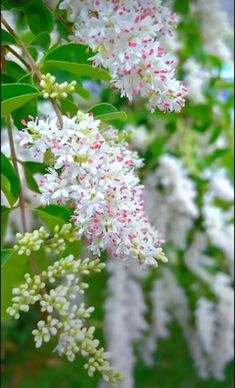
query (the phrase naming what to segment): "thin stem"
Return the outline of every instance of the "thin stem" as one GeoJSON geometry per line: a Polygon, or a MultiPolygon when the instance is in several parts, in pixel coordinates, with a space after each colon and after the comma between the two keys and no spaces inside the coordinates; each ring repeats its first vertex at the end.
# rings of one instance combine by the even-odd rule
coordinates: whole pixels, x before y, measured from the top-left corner
{"type": "MultiPolygon", "coordinates": [[[[64,26],[68,32],[72,35],[74,34],[74,31],[73,30],[67,22],[62,16],[56,15],[58,19],[64,26]]],[[[45,1],[45,5],[50,11],[54,12],[54,9],[46,2],[45,1]]]]}
{"type": "Polygon", "coordinates": [[[8,23],[1,14],[1,22],[9,32],[15,39],[17,43],[22,49],[29,62],[31,68],[37,77],[40,82],[41,80],[41,74],[36,63],[34,61],[30,53],[24,43],[18,36],[8,23]]]}
{"type": "Polygon", "coordinates": [[[10,52],[23,63],[28,70],[31,70],[31,68],[28,64],[22,57],[22,56],[15,51],[11,46],[6,46],[6,47],[8,50],[10,52]]]}
{"type": "MultiPolygon", "coordinates": [[[[11,157],[15,171],[19,181],[20,188],[19,201],[19,205],[21,216],[22,229],[24,234],[27,232],[26,216],[25,211],[25,206],[21,180],[20,181],[20,176],[17,162],[17,158],[15,150],[14,141],[12,131],[11,117],[8,113],[8,115],[6,115],[6,120],[8,133],[11,156],[11,157]]],[[[35,274],[39,274],[40,272],[34,257],[31,256],[30,259],[33,271],[35,274]]]]}
{"type": "MultiPolygon", "coordinates": [[[[36,76],[39,82],[41,81],[42,77],[42,75],[38,67],[24,43],[10,26],[1,14],[1,22],[9,32],[15,39],[17,43],[22,49],[29,62],[31,68],[33,72],[36,76]]],[[[63,122],[61,113],[58,105],[55,99],[49,98],[50,101],[56,113],[58,119],[59,125],[62,130],[63,127],[63,122]]]]}
{"type": "Polygon", "coordinates": [[[59,123],[60,128],[62,129],[63,127],[63,122],[60,110],[57,102],[56,99],[50,98],[51,103],[56,113],[59,123]]]}

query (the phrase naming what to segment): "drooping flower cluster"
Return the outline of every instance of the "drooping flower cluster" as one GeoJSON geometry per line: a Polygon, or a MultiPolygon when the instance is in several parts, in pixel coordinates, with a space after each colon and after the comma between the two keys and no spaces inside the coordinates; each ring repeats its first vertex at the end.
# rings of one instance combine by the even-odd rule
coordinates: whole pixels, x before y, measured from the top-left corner
{"type": "Polygon", "coordinates": [[[27,128],[20,133],[22,147],[30,148],[35,158],[43,159],[46,152],[50,152],[52,163],[48,173],[43,178],[40,183],[40,189],[42,193],[41,202],[45,205],[52,203],[62,204],[69,203],[74,209],[72,220],[79,229],[79,236],[85,235],[89,249],[94,255],[100,255],[101,251],[106,250],[110,256],[125,260],[129,258],[138,260],[142,267],[157,266],[157,259],[166,261],[157,232],[150,225],[143,209],[142,188],[139,184],[139,179],[136,175],[135,169],[142,166],[142,162],[135,153],[129,150],[125,141],[120,139],[123,134],[119,135],[118,131],[111,127],[106,128],[102,126],[99,120],[94,120],[92,114],[85,114],[78,112],[77,116],[70,118],[63,116],[63,128],[59,130],[56,119],[44,121],[38,120],[27,122],[27,128]]]}
{"type": "Polygon", "coordinates": [[[152,365],[157,339],[170,337],[170,322],[175,319],[181,327],[199,375],[204,380],[211,376],[219,380],[223,380],[225,367],[233,358],[234,321],[233,314],[234,303],[233,288],[234,264],[233,221],[233,203],[234,193],[233,186],[223,170],[204,170],[203,183],[207,190],[202,197],[202,205],[196,204],[197,187],[178,158],[163,154],[159,159],[159,165],[155,173],[151,173],[146,180],[146,197],[147,213],[151,214],[151,219],[168,237],[166,252],[172,265],[169,269],[161,268],[160,278],[154,281],[153,288],[151,295],[153,307],[150,335],[143,340],[142,352],[144,359],[148,365],[152,365]],[[197,302],[194,311],[189,308],[190,300],[187,294],[187,288],[181,277],[183,267],[191,281],[190,291],[197,302]],[[193,221],[200,214],[201,220],[193,221]],[[164,213],[159,213],[158,209],[163,209],[164,213]]]}
{"type": "Polygon", "coordinates": [[[196,192],[194,183],[190,179],[186,170],[179,159],[167,154],[159,158],[159,165],[155,172],[150,174],[145,181],[146,188],[145,193],[145,203],[146,211],[150,218],[150,220],[153,224],[157,225],[161,233],[168,236],[168,243],[172,242],[175,247],[184,249],[186,244],[186,239],[188,232],[192,226],[194,220],[198,214],[198,210],[195,204],[196,192]]]}
{"type": "Polygon", "coordinates": [[[203,40],[204,48],[207,53],[216,57],[220,59],[224,63],[229,63],[232,59],[230,50],[227,44],[227,40],[232,38],[233,34],[232,26],[229,23],[228,17],[225,11],[221,9],[221,6],[218,0],[211,0],[210,2],[206,2],[203,0],[198,0],[192,3],[191,8],[192,13],[194,17],[198,18],[199,23],[203,40]]]}
{"type": "Polygon", "coordinates": [[[43,342],[49,342],[52,337],[58,336],[58,344],[54,350],[60,355],[65,355],[69,361],[74,361],[76,352],[87,358],[87,362],[84,366],[90,376],[96,371],[100,372],[105,380],[114,385],[120,379],[120,375],[112,368],[107,360],[109,356],[102,347],[98,349],[99,341],[94,336],[95,327],[86,327],[85,321],[95,309],[92,307],[85,308],[84,303],[77,305],[76,301],[77,293],[83,293],[86,288],[88,288],[88,284],[80,280],[79,277],[90,274],[92,272],[99,272],[104,268],[104,264],[100,263],[98,259],[91,261],[89,259],[79,260],[74,260],[74,257],[71,255],[56,262],[39,275],[32,276],[29,274],[25,274],[25,282],[18,287],[13,289],[13,293],[12,306],[6,310],[14,319],[19,319],[21,311],[25,312],[29,311],[30,305],[38,304],[42,314],[46,315],[45,319],[41,319],[37,324],[37,328],[32,331],[35,340],[35,344],[37,348],[41,346],[43,342]],[[50,286],[55,284],[58,279],[65,281],[50,290],[50,286]]]}
{"type": "Polygon", "coordinates": [[[137,0],[131,0],[127,2],[123,0],[87,1],[79,1],[73,2],[66,0],[60,3],[60,9],[69,9],[75,24],[75,37],[89,46],[96,54],[92,57],[94,66],[101,65],[109,70],[113,86],[121,91],[121,96],[126,96],[131,102],[135,96],[148,97],[150,110],[154,111],[157,107],[164,112],[180,111],[184,104],[184,100],[187,90],[182,84],[174,78],[173,58],[165,52],[161,41],[165,36],[170,40],[174,26],[175,16],[168,7],[162,5],[160,0],[148,0],[144,2],[137,0]]]}
{"type": "Polygon", "coordinates": [[[210,78],[210,73],[201,66],[195,59],[191,58],[189,58],[184,64],[184,69],[186,73],[185,76],[184,80],[185,84],[189,90],[188,98],[195,104],[205,103],[205,88],[210,78]]]}
{"type": "MultiPolygon", "coordinates": [[[[107,268],[110,275],[108,282],[107,297],[104,308],[105,308],[104,334],[107,342],[107,346],[111,353],[111,360],[114,367],[119,370],[123,377],[123,381],[119,383],[120,388],[134,388],[134,382],[133,376],[136,359],[134,352],[134,347],[144,335],[148,328],[148,325],[145,319],[145,315],[147,308],[145,304],[143,292],[141,285],[141,278],[146,276],[147,272],[140,272],[138,268],[132,267],[127,270],[122,262],[111,260],[107,263],[107,268]]],[[[106,387],[106,384],[100,384],[102,388],[106,387]]]]}

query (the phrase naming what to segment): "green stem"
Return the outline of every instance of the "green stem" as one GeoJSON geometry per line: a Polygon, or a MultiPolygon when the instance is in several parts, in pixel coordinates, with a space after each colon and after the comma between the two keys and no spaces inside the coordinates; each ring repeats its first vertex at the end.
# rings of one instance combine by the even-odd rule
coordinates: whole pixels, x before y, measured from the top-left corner
{"type": "MultiPolygon", "coordinates": [[[[17,157],[16,155],[13,136],[12,131],[11,116],[8,114],[6,117],[7,128],[8,132],[9,142],[10,147],[11,157],[15,171],[19,181],[20,188],[19,201],[19,205],[21,216],[22,230],[24,234],[27,232],[27,227],[25,209],[24,197],[22,187],[17,161],[17,157]]],[[[30,257],[30,259],[33,271],[35,274],[39,274],[40,272],[35,259],[33,258],[35,257],[30,257]]]]}
{"type": "MultiPolygon", "coordinates": [[[[30,67],[38,80],[40,84],[40,82],[42,78],[42,75],[38,67],[27,48],[24,43],[18,36],[8,23],[1,14],[1,22],[8,31],[15,39],[17,43],[22,50],[28,60],[30,67]]],[[[63,127],[63,122],[61,113],[58,105],[56,99],[49,98],[51,99],[48,100],[50,100],[55,111],[58,119],[59,125],[62,130],[63,127]]]]}

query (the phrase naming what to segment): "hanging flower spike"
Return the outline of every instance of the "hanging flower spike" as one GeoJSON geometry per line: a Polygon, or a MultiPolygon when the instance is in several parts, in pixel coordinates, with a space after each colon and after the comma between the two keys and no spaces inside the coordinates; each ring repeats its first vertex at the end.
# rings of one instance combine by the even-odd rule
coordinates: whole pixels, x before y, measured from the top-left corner
{"type": "Polygon", "coordinates": [[[40,275],[31,276],[30,274],[25,274],[25,282],[18,287],[13,289],[13,293],[12,306],[7,309],[8,314],[16,319],[19,319],[21,311],[25,312],[29,311],[29,306],[39,303],[41,313],[46,313],[46,319],[38,321],[37,328],[32,331],[35,340],[35,344],[38,349],[44,342],[49,342],[52,337],[58,336],[58,344],[54,351],[61,355],[66,355],[69,361],[74,361],[76,352],[87,358],[87,362],[84,366],[88,371],[89,376],[93,376],[94,372],[97,371],[101,373],[104,379],[114,386],[121,379],[120,375],[112,368],[107,360],[109,356],[102,347],[98,349],[99,341],[94,336],[95,327],[85,327],[85,321],[95,309],[92,307],[85,308],[84,302],[79,305],[76,302],[77,293],[84,293],[85,288],[88,288],[88,284],[80,281],[78,276],[88,275],[92,272],[100,272],[106,264],[100,263],[99,259],[91,261],[89,259],[81,260],[74,260],[74,257],[71,255],[56,262],[40,275]],[[63,283],[47,292],[46,285],[54,284],[57,279],[64,279],[63,283]]]}
{"type": "Polygon", "coordinates": [[[93,51],[97,52],[91,59],[94,66],[101,65],[108,70],[112,78],[111,84],[120,91],[122,97],[127,97],[131,102],[137,95],[149,99],[149,107],[152,112],[157,108],[166,113],[175,111],[179,112],[184,105],[184,98],[188,91],[182,84],[174,78],[175,72],[173,66],[174,60],[169,54],[165,53],[163,39],[171,39],[172,31],[175,24],[175,16],[167,6],[163,6],[159,0],[148,0],[144,2],[137,0],[123,1],[109,0],[99,1],[79,1],[73,2],[66,0],[60,3],[61,10],[67,8],[75,25],[75,37],[89,46],[93,51]]]}
{"type": "Polygon", "coordinates": [[[44,121],[38,119],[28,122],[26,129],[20,133],[22,147],[29,147],[34,157],[42,160],[46,152],[50,151],[54,160],[47,173],[40,182],[40,189],[42,194],[41,201],[43,205],[69,203],[75,209],[71,219],[79,231],[78,235],[85,237],[89,250],[95,255],[100,255],[105,249],[111,257],[123,259],[137,259],[143,268],[157,266],[157,260],[167,261],[160,245],[162,241],[159,237],[157,231],[151,227],[144,211],[144,206],[142,198],[143,186],[139,185],[139,179],[136,174],[136,169],[144,165],[136,153],[128,149],[128,145],[119,134],[117,130],[110,126],[106,128],[90,114],[78,112],[77,116],[70,118],[63,116],[63,129],[58,130],[56,119],[44,121]]]}

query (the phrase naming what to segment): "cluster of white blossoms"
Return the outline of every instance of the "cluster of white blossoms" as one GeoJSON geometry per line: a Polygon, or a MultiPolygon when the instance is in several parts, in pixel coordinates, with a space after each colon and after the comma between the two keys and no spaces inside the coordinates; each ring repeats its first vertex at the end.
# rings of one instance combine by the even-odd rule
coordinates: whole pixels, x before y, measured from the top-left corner
{"type": "Polygon", "coordinates": [[[143,187],[139,184],[139,180],[135,169],[143,165],[136,153],[130,150],[122,138],[124,134],[120,134],[111,126],[107,127],[98,120],[94,119],[92,114],[85,114],[78,112],[77,116],[70,118],[63,116],[63,128],[58,128],[57,119],[28,121],[26,129],[20,132],[21,144],[24,148],[29,148],[36,159],[42,161],[46,153],[49,152],[52,163],[48,173],[40,180],[41,201],[44,206],[53,203],[60,204],[68,204],[75,209],[71,220],[78,228],[78,238],[84,235],[89,249],[94,255],[100,255],[101,251],[106,250],[111,257],[122,259],[137,259],[143,268],[157,266],[157,260],[167,261],[161,247],[161,241],[157,232],[150,224],[145,214],[142,196],[143,187]]]}
{"type": "Polygon", "coordinates": [[[174,61],[171,55],[167,54],[164,49],[163,38],[171,39],[176,17],[167,6],[161,4],[161,0],[147,0],[143,3],[139,0],[131,0],[127,2],[123,0],[85,1],[71,1],[65,0],[60,3],[60,9],[68,9],[75,24],[75,37],[78,41],[86,44],[96,53],[91,59],[94,66],[101,65],[109,70],[112,80],[112,85],[121,91],[121,96],[126,96],[131,102],[136,96],[146,97],[149,102],[150,111],[154,111],[157,107],[164,112],[180,111],[184,104],[184,97],[188,91],[183,84],[175,79],[175,70],[173,66],[174,61]]]}
{"type": "Polygon", "coordinates": [[[145,208],[151,222],[158,227],[161,233],[168,236],[168,243],[173,243],[175,247],[184,249],[186,245],[186,239],[189,231],[192,226],[195,219],[198,215],[198,210],[195,203],[196,195],[197,195],[195,186],[192,180],[188,177],[188,173],[178,158],[166,154],[160,157],[158,166],[155,172],[149,174],[145,180],[145,184],[146,188],[145,193],[145,208]]]}
{"type": "Polygon", "coordinates": [[[231,51],[227,45],[227,41],[232,38],[233,34],[233,29],[229,22],[228,17],[225,11],[221,9],[221,5],[218,0],[211,0],[210,2],[206,2],[203,0],[198,0],[192,3],[191,7],[191,11],[194,17],[198,19],[200,26],[204,47],[205,51],[210,54],[220,59],[224,63],[228,63],[232,60],[231,55],[231,51]]]}
{"type": "Polygon", "coordinates": [[[184,82],[187,87],[189,90],[188,98],[194,103],[197,104],[204,103],[205,101],[205,91],[206,85],[210,79],[210,75],[209,71],[205,70],[194,58],[190,58],[184,63],[184,67],[185,73],[184,82]]]}
{"type": "Polygon", "coordinates": [[[85,308],[84,302],[79,305],[76,303],[77,293],[83,293],[88,288],[88,284],[80,280],[80,277],[88,275],[93,272],[99,272],[106,266],[97,259],[90,261],[89,259],[79,260],[74,260],[74,256],[70,255],[55,262],[39,275],[31,276],[29,273],[25,274],[25,282],[18,287],[13,289],[12,306],[7,309],[8,314],[16,319],[19,319],[20,313],[29,311],[30,305],[38,304],[42,318],[37,324],[37,328],[32,331],[34,338],[36,347],[39,348],[43,342],[49,342],[51,338],[58,336],[58,344],[54,350],[60,355],[65,355],[69,361],[74,361],[76,353],[79,353],[88,360],[84,366],[90,377],[96,371],[100,372],[104,379],[114,386],[121,376],[111,367],[108,361],[109,354],[105,352],[103,348],[98,348],[99,342],[94,336],[95,327],[85,326],[86,320],[95,309],[92,307],[85,308]],[[64,282],[55,287],[55,282],[62,279],[64,282]]]}
{"type": "Polygon", "coordinates": [[[224,170],[206,170],[202,178],[207,188],[200,210],[195,201],[197,196],[196,185],[188,175],[180,160],[168,155],[162,155],[159,160],[159,166],[154,173],[150,173],[146,180],[146,199],[147,211],[151,216],[151,221],[163,232],[169,237],[165,249],[171,263],[171,268],[161,268],[160,278],[154,281],[153,288],[151,294],[153,307],[152,316],[152,324],[149,336],[143,340],[142,354],[148,366],[153,364],[153,355],[156,349],[158,339],[170,336],[170,322],[176,320],[182,329],[195,365],[201,378],[206,379],[212,376],[219,380],[223,380],[225,367],[233,358],[234,320],[233,316],[234,300],[233,292],[234,260],[234,249],[233,236],[234,232],[233,217],[233,209],[234,189],[224,170]],[[186,285],[181,284],[181,277],[176,274],[182,266],[187,271],[191,278],[190,292],[197,301],[194,311],[190,311],[186,285]],[[200,213],[201,225],[198,230],[194,220],[200,213]],[[217,248],[215,255],[210,253],[213,248],[217,248]],[[164,209],[163,215],[158,209],[164,209]],[[182,250],[178,256],[178,249],[182,250]]]}
{"type": "MultiPolygon", "coordinates": [[[[105,311],[104,332],[108,348],[111,352],[111,356],[112,365],[123,375],[123,381],[119,383],[119,388],[133,388],[135,384],[133,375],[136,359],[134,350],[136,344],[138,344],[148,329],[148,325],[145,319],[145,315],[147,308],[144,298],[141,281],[149,272],[139,272],[138,266],[133,266],[127,269],[121,261],[110,260],[107,265],[107,269],[110,276],[108,281],[107,294],[107,298],[104,307],[105,311]]],[[[103,382],[99,388],[108,387],[103,382]]]]}

